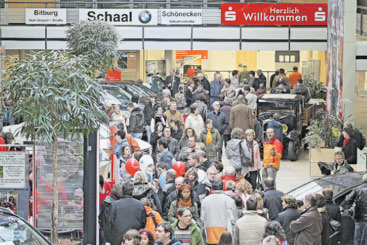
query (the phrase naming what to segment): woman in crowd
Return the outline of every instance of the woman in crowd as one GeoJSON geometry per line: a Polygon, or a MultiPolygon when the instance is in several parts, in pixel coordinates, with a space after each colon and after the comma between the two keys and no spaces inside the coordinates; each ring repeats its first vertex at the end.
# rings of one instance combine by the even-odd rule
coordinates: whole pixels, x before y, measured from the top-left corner
{"type": "Polygon", "coordinates": [[[255,192],[254,195],[256,196],[257,202],[257,211],[258,215],[259,215],[267,219],[268,221],[269,219],[269,213],[268,209],[264,208],[264,206],[263,193],[259,194],[261,193],[255,192]]]}
{"type": "MultiPolygon", "coordinates": [[[[266,226],[264,238],[274,235],[275,236],[279,239],[281,245],[289,245],[286,239],[285,233],[281,225],[278,221],[270,221],[266,226]]],[[[262,240],[260,244],[261,245],[263,245],[264,244],[262,240]]]]}
{"type": "Polygon", "coordinates": [[[204,122],[202,116],[200,115],[198,107],[195,104],[190,106],[190,114],[186,119],[185,124],[185,128],[193,128],[195,132],[195,134],[199,136],[203,130],[204,126],[204,122]]]}
{"type": "Polygon", "coordinates": [[[234,128],[231,133],[231,138],[232,139],[227,142],[226,150],[226,154],[227,158],[229,161],[230,166],[234,167],[237,170],[242,169],[241,159],[240,154],[241,151],[243,152],[243,140],[242,140],[244,133],[242,129],[240,128],[234,128]],[[240,145],[242,146],[242,150],[241,150],[240,149],[240,145]]]}
{"type": "Polygon", "coordinates": [[[143,171],[139,171],[137,172],[136,172],[133,179],[134,187],[133,195],[135,199],[140,200],[143,198],[147,198],[150,201],[152,209],[160,213],[162,213],[162,208],[161,203],[156,192],[155,192],[151,186],[148,182],[147,175],[143,171]]]}
{"type": "Polygon", "coordinates": [[[140,233],[141,241],[140,245],[153,245],[155,244],[155,240],[153,234],[149,231],[145,230],[141,230],[140,233]]]}
{"type": "Polygon", "coordinates": [[[140,233],[136,230],[134,229],[130,229],[125,233],[123,237],[124,245],[140,245],[141,239],[140,233]]]}
{"type": "Polygon", "coordinates": [[[155,110],[155,114],[153,118],[151,120],[150,124],[151,132],[153,133],[155,130],[156,125],[158,122],[162,123],[164,127],[168,126],[167,119],[164,115],[164,111],[162,106],[157,106],[155,110]]]}
{"type": "Polygon", "coordinates": [[[181,139],[179,141],[179,146],[180,150],[185,147],[188,147],[188,139],[189,137],[194,136],[196,139],[197,137],[197,136],[193,128],[189,127],[186,127],[185,125],[185,130],[183,135],[181,139]]]}
{"type": "Polygon", "coordinates": [[[217,154],[220,149],[221,149],[222,145],[221,137],[219,131],[213,127],[213,123],[211,119],[207,119],[205,123],[205,127],[198,140],[199,142],[203,142],[205,145],[205,151],[207,154],[207,158],[208,158],[214,161],[217,161],[217,154]]]}
{"type": "Polygon", "coordinates": [[[153,159],[155,159],[157,148],[157,142],[163,135],[164,126],[162,122],[158,122],[155,124],[155,128],[151,135],[150,143],[152,147],[152,155],[153,159]]]}
{"type": "Polygon", "coordinates": [[[232,85],[231,84],[231,80],[228,78],[227,77],[224,81],[224,85],[220,92],[220,95],[223,96],[223,99],[229,98],[233,98],[235,96],[236,88],[232,85]]]}
{"type": "Polygon", "coordinates": [[[187,207],[180,207],[177,211],[177,215],[178,219],[172,224],[173,235],[176,239],[180,239],[183,243],[184,244],[199,245],[204,245],[205,243],[200,228],[192,219],[192,215],[191,210],[187,207]]]}
{"type": "Polygon", "coordinates": [[[289,244],[293,245],[295,238],[296,234],[290,230],[290,223],[294,220],[295,220],[299,218],[301,214],[301,212],[297,210],[297,203],[296,199],[292,196],[288,195],[284,195],[283,197],[282,195],[282,202],[283,210],[278,216],[277,220],[279,221],[283,228],[285,232],[287,240],[289,244]]]}
{"type": "Polygon", "coordinates": [[[238,190],[238,195],[241,197],[244,207],[243,211],[247,210],[246,207],[246,202],[249,197],[253,194],[253,190],[251,185],[247,180],[243,179],[242,179],[237,183],[236,188],[237,192],[238,190]]]}
{"type": "Polygon", "coordinates": [[[180,122],[178,118],[172,118],[171,121],[171,137],[176,139],[178,141],[182,138],[183,130],[180,124],[180,122]]]}
{"type": "Polygon", "coordinates": [[[177,216],[176,216],[178,208],[181,207],[186,207],[190,208],[191,211],[194,219],[197,223],[200,222],[198,208],[198,204],[194,201],[193,194],[193,189],[190,185],[186,184],[184,184],[179,188],[177,196],[177,199],[172,202],[170,207],[169,212],[167,217],[171,224],[177,220],[177,216]]]}
{"type": "Polygon", "coordinates": [[[257,141],[254,140],[255,136],[255,131],[251,129],[247,129],[245,132],[244,146],[244,154],[248,153],[249,154],[249,158],[253,166],[254,167],[242,167],[242,173],[246,174],[245,175],[245,177],[251,184],[253,189],[255,189],[256,185],[257,177],[261,168],[261,163],[259,146],[257,142],[257,141]]]}
{"type": "Polygon", "coordinates": [[[340,147],[342,147],[342,150],[345,155],[345,160],[350,164],[356,164],[357,162],[357,150],[358,146],[356,141],[354,140],[353,135],[354,137],[353,133],[354,133],[352,128],[344,127],[342,133],[344,137],[344,141],[342,142],[337,142],[337,146],[340,147]]]}
{"type": "Polygon", "coordinates": [[[198,179],[198,174],[196,169],[192,167],[191,168],[187,170],[184,176],[185,180],[185,183],[190,185],[193,189],[194,191],[198,191],[197,190],[199,184],[198,179]]]}
{"type": "Polygon", "coordinates": [[[177,110],[181,113],[182,113],[186,105],[186,101],[184,91],[184,86],[185,85],[181,84],[180,83],[178,92],[174,95],[176,103],[177,103],[177,110]]]}
{"type": "Polygon", "coordinates": [[[190,107],[193,103],[194,102],[193,97],[193,93],[195,89],[193,88],[195,88],[195,84],[193,80],[191,79],[189,79],[187,83],[187,86],[185,91],[186,105],[188,107],[190,107]]]}
{"type": "Polygon", "coordinates": [[[132,177],[131,176],[126,170],[125,165],[127,161],[133,157],[132,151],[130,145],[125,145],[121,147],[121,151],[120,164],[120,172],[119,170],[120,176],[120,181],[123,182],[128,182],[130,181],[132,177]]]}

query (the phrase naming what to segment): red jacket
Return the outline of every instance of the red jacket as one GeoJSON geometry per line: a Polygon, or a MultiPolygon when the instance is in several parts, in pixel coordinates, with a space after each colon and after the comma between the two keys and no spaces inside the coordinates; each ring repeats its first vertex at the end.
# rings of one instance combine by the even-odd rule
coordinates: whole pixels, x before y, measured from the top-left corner
{"type": "Polygon", "coordinates": [[[269,168],[267,167],[272,166],[278,169],[280,168],[280,160],[282,156],[283,148],[283,144],[278,140],[277,140],[275,136],[274,139],[270,142],[269,143],[266,139],[264,142],[264,152],[263,157],[264,155],[264,160],[263,162],[264,168],[269,168]],[[272,150],[277,153],[276,154],[275,156],[270,155],[271,151],[272,150]]]}
{"type": "Polygon", "coordinates": [[[223,191],[226,191],[226,188],[225,188],[227,181],[232,180],[237,184],[235,176],[229,175],[223,175],[221,178],[221,179],[223,182],[223,191]]]}

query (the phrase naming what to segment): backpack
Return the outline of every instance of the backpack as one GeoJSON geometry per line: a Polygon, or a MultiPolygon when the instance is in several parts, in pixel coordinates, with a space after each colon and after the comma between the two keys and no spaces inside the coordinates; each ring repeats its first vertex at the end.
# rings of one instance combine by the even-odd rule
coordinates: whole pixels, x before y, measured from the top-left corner
{"type": "Polygon", "coordinates": [[[253,167],[254,165],[254,164],[250,159],[250,158],[245,155],[242,148],[241,144],[243,141],[241,140],[239,144],[240,157],[241,161],[241,165],[244,167],[253,167]]]}

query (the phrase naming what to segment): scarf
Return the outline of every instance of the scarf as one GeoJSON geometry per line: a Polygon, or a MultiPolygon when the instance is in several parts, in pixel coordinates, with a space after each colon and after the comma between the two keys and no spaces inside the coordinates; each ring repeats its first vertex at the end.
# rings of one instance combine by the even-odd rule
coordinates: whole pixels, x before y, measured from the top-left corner
{"type": "Polygon", "coordinates": [[[183,199],[180,198],[179,201],[179,206],[182,207],[191,207],[191,199],[190,197],[188,201],[184,202],[183,199]]]}
{"type": "Polygon", "coordinates": [[[212,137],[211,130],[207,129],[208,134],[207,132],[206,143],[206,145],[211,145],[212,143],[212,137]]]}
{"type": "Polygon", "coordinates": [[[249,142],[246,140],[248,151],[249,149],[250,157],[250,161],[253,162],[254,162],[254,152],[253,145],[253,141],[251,142],[249,142]]]}
{"type": "Polygon", "coordinates": [[[348,139],[344,139],[344,146],[345,148],[347,144],[350,139],[350,136],[348,139]]]}

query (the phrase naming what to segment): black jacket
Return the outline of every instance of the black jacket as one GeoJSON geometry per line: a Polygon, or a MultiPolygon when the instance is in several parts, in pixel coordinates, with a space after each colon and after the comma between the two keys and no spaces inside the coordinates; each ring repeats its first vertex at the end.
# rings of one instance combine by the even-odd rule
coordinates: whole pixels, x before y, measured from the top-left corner
{"type": "MultiPolygon", "coordinates": [[[[341,216],[340,207],[339,205],[332,202],[332,200],[326,200],[326,210],[328,215],[330,219],[335,220],[341,222],[341,216]]],[[[330,244],[338,244],[338,243],[341,239],[341,232],[338,232],[340,233],[334,236],[330,239],[330,244]]],[[[331,231],[332,233],[334,232],[332,231],[331,231]]]]}
{"type": "Polygon", "coordinates": [[[268,209],[269,211],[269,219],[272,220],[276,220],[278,216],[282,209],[282,202],[281,197],[285,194],[273,188],[270,188],[264,191],[264,207],[268,209]]]}
{"type": "Polygon", "coordinates": [[[367,222],[367,183],[364,183],[359,186],[354,188],[350,194],[348,194],[344,201],[340,204],[343,208],[346,204],[355,204],[355,213],[354,217],[357,223],[358,222],[367,222]]]}
{"type": "Polygon", "coordinates": [[[286,207],[281,213],[279,213],[277,220],[279,221],[283,228],[286,234],[286,239],[289,244],[289,245],[293,245],[296,234],[290,230],[289,226],[292,221],[297,219],[300,217],[301,213],[295,208],[286,207]]]}
{"type": "Polygon", "coordinates": [[[216,115],[215,111],[210,111],[212,112],[208,113],[207,119],[211,119],[213,121],[213,125],[219,132],[222,135],[229,125],[224,113],[219,111],[218,115],[217,113],[216,115]]]}
{"type": "MultiPolygon", "coordinates": [[[[363,136],[361,132],[357,129],[353,129],[353,132],[354,134],[352,138],[357,142],[357,145],[360,150],[364,150],[363,149],[366,143],[366,139],[363,136]]],[[[336,144],[338,147],[342,147],[343,146],[344,138],[343,134],[341,134],[337,140],[336,144]]]]}
{"type": "Polygon", "coordinates": [[[158,105],[156,102],[154,105],[154,107],[150,101],[145,104],[144,111],[143,110],[145,125],[150,125],[151,119],[155,116],[155,112],[156,108],[158,105]]]}
{"type": "Polygon", "coordinates": [[[358,146],[356,141],[352,138],[350,138],[350,139],[345,146],[343,144],[342,149],[343,153],[344,151],[346,161],[350,164],[356,164],[357,162],[357,150],[358,146]]]}
{"type": "Polygon", "coordinates": [[[194,104],[193,95],[193,91],[191,89],[187,88],[186,87],[185,93],[186,103],[186,107],[190,107],[193,102],[194,104]]]}
{"type": "Polygon", "coordinates": [[[207,77],[206,79],[204,76],[202,81],[199,81],[198,78],[195,82],[197,88],[199,85],[202,85],[204,89],[208,91],[209,95],[210,93],[210,84],[208,80],[207,81],[207,77]]]}
{"type": "Polygon", "coordinates": [[[183,131],[181,127],[180,126],[176,132],[172,127],[171,130],[171,137],[172,137],[178,141],[182,138],[183,131]]]}
{"type": "Polygon", "coordinates": [[[129,125],[127,129],[128,131],[128,133],[143,133],[145,124],[144,117],[143,113],[141,112],[139,108],[135,108],[131,113],[129,120],[129,125]]]}
{"type": "Polygon", "coordinates": [[[167,87],[169,83],[171,83],[171,87],[170,88],[172,97],[176,96],[175,95],[178,91],[179,86],[180,82],[180,78],[178,76],[174,76],[174,77],[173,81],[171,76],[168,76],[167,75],[165,83],[167,87]]]}
{"type": "Polygon", "coordinates": [[[165,220],[166,219],[169,211],[170,204],[168,204],[169,199],[168,198],[169,194],[170,194],[176,190],[175,187],[175,181],[173,180],[169,181],[168,181],[164,187],[160,189],[158,194],[160,199],[161,199],[162,209],[162,216],[165,220]]]}
{"type": "Polygon", "coordinates": [[[110,223],[111,211],[112,203],[117,201],[120,200],[116,197],[112,195],[108,195],[110,196],[107,196],[102,204],[100,213],[98,217],[100,227],[103,229],[105,237],[107,241],[111,241],[113,239],[113,235],[110,223]]]}
{"type": "Polygon", "coordinates": [[[113,235],[111,236],[105,236],[107,241],[112,245],[121,245],[123,239],[123,235],[130,229],[134,229],[138,230],[144,228],[146,224],[146,212],[144,207],[142,203],[135,199],[130,196],[123,196],[121,199],[111,203],[110,211],[108,221],[103,227],[104,232],[113,235]]]}

